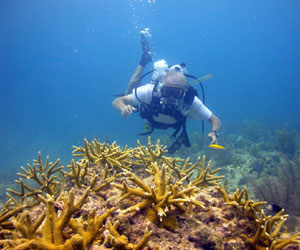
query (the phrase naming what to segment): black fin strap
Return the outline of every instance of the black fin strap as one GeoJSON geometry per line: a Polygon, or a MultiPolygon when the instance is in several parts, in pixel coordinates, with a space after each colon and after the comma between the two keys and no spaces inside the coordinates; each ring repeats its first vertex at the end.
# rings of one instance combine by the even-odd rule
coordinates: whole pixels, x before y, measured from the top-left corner
{"type": "Polygon", "coordinates": [[[172,154],[176,151],[180,149],[183,143],[186,147],[190,147],[190,142],[187,133],[186,128],[186,124],[184,121],[183,125],[183,129],[181,133],[176,139],[176,140],[168,149],[168,153],[172,154]]]}
{"type": "Polygon", "coordinates": [[[175,139],[177,135],[181,128],[181,126],[179,126],[170,137],[171,139],[175,139]]]}
{"type": "Polygon", "coordinates": [[[180,136],[183,136],[184,140],[184,143],[186,147],[190,147],[191,146],[188,135],[187,134],[186,127],[186,123],[184,123],[183,126],[183,130],[180,136]]]}
{"type": "Polygon", "coordinates": [[[143,135],[141,136],[148,135],[149,135],[153,133],[154,129],[152,126],[151,129],[149,132],[146,132],[138,134],[139,135],[143,135]]]}

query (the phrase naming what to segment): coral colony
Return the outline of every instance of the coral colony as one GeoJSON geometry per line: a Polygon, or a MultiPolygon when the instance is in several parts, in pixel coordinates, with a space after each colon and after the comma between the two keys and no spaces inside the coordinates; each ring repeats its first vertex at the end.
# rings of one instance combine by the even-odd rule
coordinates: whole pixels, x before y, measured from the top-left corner
{"type": "Polygon", "coordinates": [[[159,139],[154,146],[149,136],[147,147],[138,142],[136,148],[128,148],[122,149],[116,144],[101,143],[95,139],[91,143],[84,139],[84,147],[74,147],[73,158],[67,168],[61,167],[59,159],[52,163],[47,156],[44,164],[40,153],[32,165],[28,164],[26,168],[22,167],[18,183],[20,190],[7,189],[8,199],[0,214],[0,245],[2,249],[26,250],[31,249],[57,250],[106,249],[126,250],[159,249],[167,250],[192,249],[226,249],[230,250],[239,249],[273,250],[278,249],[300,249],[299,233],[291,235],[284,230],[284,224],[287,218],[283,210],[272,216],[265,214],[262,208],[267,202],[261,201],[257,202],[249,199],[247,188],[241,190],[237,189],[233,194],[229,194],[221,184],[223,176],[217,176],[219,169],[212,170],[210,161],[206,162],[205,156],[192,163],[189,158],[185,160],[166,156],[167,148],[161,145],[159,139]]]}

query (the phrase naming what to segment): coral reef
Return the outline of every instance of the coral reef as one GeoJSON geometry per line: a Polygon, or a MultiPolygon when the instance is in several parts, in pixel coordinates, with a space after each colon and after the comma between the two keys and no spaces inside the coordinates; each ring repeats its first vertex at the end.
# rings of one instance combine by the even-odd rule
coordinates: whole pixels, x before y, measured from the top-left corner
{"type": "Polygon", "coordinates": [[[8,200],[0,213],[0,247],[7,250],[15,249],[20,250],[42,249],[81,250],[90,249],[106,250],[110,249],[123,250],[162,249],[167,250],[209,249],[207,250],[230,249],[300,249],[299,233],[289,234],[283,231],[283,226],[287,217],[283,210],[273,216],[265,214],[261,207],[267,202],[250,200],[247,189],[238,190],[230,196],[220,183],[224,177],[216,175],[220,169],[213,169],[210,161],[206,162],[206,157],[198,157],[194,163],[187,159],[167,157],[167,148],[161,145],[159,140],[154,146],[149,137],[147,147],[138,142],[137,148],[123,149],[115,144],[100,143],[96,139],[91,143],[84,139],[85,147],[74,147],[74,157],[79,157],[78,161],[72,160],[64,172],[57,162],[42,164],[39,157],[35,166],[29,166],[22,177],[34,180],[38,184],[33,188],[20,180],[21,192],[9,192],[8,200]],[[58,181],[58,173],[64,177],[58,181]]]}

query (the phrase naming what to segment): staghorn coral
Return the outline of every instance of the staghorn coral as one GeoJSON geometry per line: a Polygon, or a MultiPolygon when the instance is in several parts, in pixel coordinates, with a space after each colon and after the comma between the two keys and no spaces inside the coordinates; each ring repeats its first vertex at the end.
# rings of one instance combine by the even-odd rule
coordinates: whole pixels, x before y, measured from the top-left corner
{"type": "Polygon", "coordinates": [[[175,158],[169,158],[165,159],[166,164],[169,168],[173,170],[177,178],[179,179],[186,178],[184,179],[188,182],[190,182],[195,170],[199,170],[199,166],[201,159],[199,156],[195,164],[190,163],[190,158],[188,157],[184,162],[183,166],[182,166],[179,164],[176,163],[180,161],[179,160],[175,158]]]}
{"type": "Polygon", "coordinates": [[[198,170],[197,176],[195,178],[191,183],[191,185],[199,187],[216,186],[220,183],[221,179],[225,176],[214,176],[219,170],[220,172],[220,168],[214,169],[216,170],[211,170],[210,165],[211,167],[211,161],[208,162],[206,166],[205,161],[206,159],[204,154],[202,161],[201,165],[200,163],[201,168],[199,169],[198,170]]]}
{"type": "Polygon", "coordinates": [[[101,182],[97,184],[98,175],[95,175],[94,173],[95,179],[92,180],[91,185],[91,189],[95,192],[97,192],[108,186],[111,183],[116,180],[116,178],[120,176],[121,174],[122,173],[117,174],[115,170],[112,176],[109,176],[108,174],[111,170],[108,169],[108,165],[106,163],[105,166],[101,171],[101,182]]]}
{"type": "Polygon", "coordinates": [[[119,223],[119,221],[115,221],[113,225],[112,225],[110,221],[107,222],[107,227],[110,233],[110,235],[108,235],[106,240],[113,246],[115,250],[143,250],[149,240],[150,236],[152,235],[153,231],[148,232],[148,228],[145,229],[143,238],[137,243],[139,244],[133,244],[128,242],[128,238],[124,235],[120,235],[117,230],[117,227],[119,223]]]}
{"type": "MultiPolygon", "coordinates": [[[[25,205],[14,211],[14,202],[9,199],[6,205],[6,210],[1,210],[0,217],[0,245],[5,249],[77,249],[84,250],[89,249],[100,250],[125,249],[163,249],[182,250],[205,249],[215,250],[222,249],[226,250],[263,249],[300,249],[300,245],[298,241],[299,234],[289,235],[283,235],[281,229],[287,215],[280,215],[273,217],[265,216],[259,205],[263,203],[253,201],[248,198],[248,189],[238,190],[232,195],[228,195],[222,187],[216,188],[219,179],[208,179],[215,173],[210,168],[210,164],[206,164],[204,159],[193,164],[187,160],[183,160],[184,172],[180,172],[183,168],[179,164],[182,160],[175,160],[175,167],[178,166],[179,176],[166,162],[174,162],[173,158],[166,158],[161,153],[155,162],[147,161],[147,166],[141,161],[129,171],[125,169],[123,176],[115,175],[114,185],[102,183],[109,178],[113,167],[104,162],[96,164],[89,161],[85,170],[85,166],[78,166],[75,161],[68,175],[65,171],[63,187],[65,192],[60,194],[56,199],[52,196],[43,197],[39,194],[40,203],[33,206],[29,212],[25,205]],[[204,171],[206,175],[197,188],[191,184],[204,171]],[[90,192],[103,184],[107,186],[99,192],[90,192]],[[108,215],[116,224],[104,223],[108,215]],[[190,172],[196,172],[195,176],[190,176],[190,172]],[[125,210],[118,209],[118,205],[125,208],[125,210]],[[263,234],[262,225],[267,233],[263,234]],[[270,233],[273,238],[267,238],[270,233]],[[148,218],[153,224],[144,219],[148,218]],[[186,171],[193,167],[193,171],[186,171]],[[143,168],[138,168],[139,163],[143,168]],[[145,228],[149,228],[144,234],[145,228]]],[[[140,146],[133,149],[127,160],[132,162],[136,159],[134,155],[140,150],[140,146]]],[[[78,162],[88,161],[87,155],[82,155],[78,162]]],[[[117,153],[113,157],[120,157],[117,153]]],[[[162,147],[158,141],[158,147],[162,147]]]]}
{"type": "Polygon", "coordinates": [[[0,230],[1,234],[0,235],[0,240],[2,237],[3,239],[5,234],[10,233],[9,230],[13,228],[13,225],[11,221],[9,220],[14,216],[15,216],[21,212],[22,211],[23,211],[26,206],[27,205],[21,205],[17,207],[11,208],[12,202],[10,198],[5,204],[0,213],[0,230]]]}
{"type": "Polygon", "coordinates": [[[109,174],[112,170],[113,169],[109,169],[107,164],[105,164],[105,167],[100,169],[101,173],[101,180],[99,184],[99,176],[96,172],[96,168],[95,164],[90,165],[88,161],[86,159],[82,159],[77,162],[75,162],[72,158],[71,164],[67,166],[70,170],[69,172],[64,171],[64,175],[70,177],[75,183],[78,188],[85,188],[90,187],[92,191],[97,192],[108,186],[109,184],[115,180],[117,176],[121,176],[114,171],[113,175],[109,176],[109,174]]]}
{"type": "Polygon", "coordinates": [[[281,235],[280,230],[282,226],[285,222],[288,216],[289,215],[283,215],[284,210],[282,210],[273,216],[265,216],[263,210],[260,215],[261,217],[256,220],[256,224],[257,230],[253,238],[250,238],[244,234],[240,236],[245,239],[250,247],[255,250],[268,249],[273,250],[278,249],[282,249],[290,244],[300,244],[299,238],[300,232],[285,238],[280,238],[281,235]]]}
{"type": "Polygon", "coordinates": [[[34,164],[33,165],[27,164],[27,170],[23,167],[21,167],[24,173],[16,173],[21,177],[22,177],[26,180],[31,180],[35,182],[39,186],[38,188],[32,187],[29,185],[25,184],[22,178],[16,181],[20,186],[20,192],[11,189],[7,189],[7,195],[10,199],[15,205],[17,207],[25,204],[25,200],[29,200],[26,198],[31,198],[31,203],[27,201],[25,206],[30,207],[36,205],[37,199],[36,199],[39,194],[47,193],[53,195],[57,186],[60,182],[56,181],[57,177],[54,173],[60,172],[63,167],[59,163],[61,159],[57,159],[54,163],[49,162],[49,156],[47,156],[44,165],[41,159],[41,154],[39,151],[37,160],[33,160],[34,164]],[[19,197],[19,200],[16,199],[15,196],[19,197]]]}
{"type": "Polygon", "coordinates": [[[7,249],[25,250],[26,249],[39,249],[43,250],[58,249],[84,249],[91,243],[98,239],[97,238],[104,230],[103,224],[105,220],[116,208],[108,209],[103,215],[95,215],[95,209],[90,212],[88,216],[88,224],[86,228],[71,216],[81,209],[89,193],[89,187],[79,200],[74,204],[75,196],[74,189],[71,190],[69,195],[65,193],[56,200],[63,200],[64,206],[62,211],[59,215],[55,208],[55,204],[53,196],[46,199],[42,196],[39,197],[46,206],[46,207],[40,216],[39,216],[34,223],[28,210],[20,215],[17,219],[13,219],[12,222],[17,233],[12,234],[12,239],[1,240],[0,244],[6,246],[7,249]],[[73,231],[72,233],[67,233],[66,228],[68,224],[73,231]]]}
{"type": "MultiPolygon", "coordinates": [[[[151,185],[147,185],[132,172],[126,172],[125,174],[129,180],[135,183],[139,187],[128,187],[127,183],[124,181],[122,185],[115,183],[111,184],[115,187],[123,191],[121,199],[124,199],[131,195],[135,195],[141,197],[143,200],[139,203],[128,208],[123,212],[127,213],[140,210],[144,208],[149,208],[153,207],[153,210],[161,223],[167,216],[167,212],[171,210],[172,206],[174,206],[181,210],[181,211],[186,212],[185,204],[189,205],[189,212],[192,213],[192,205],[200,207],[203,207],[203,203],[196,200],[191,197],[199,190],[195,186],[183,187],[182,181],[176,181],[174,184],[170,183],[171,179],[171,175],[166,173],[166,166],[159,167],[156,162],[151,164],[148,170],[154,177],[154,181],[155,188],[151,187],[151,185]]],[[[149,214],[148,218],[153,218],[153,214],[150,216],[149,214]]],[[[152,222],[156,221],[155,219],[151,219],[152,222]]]]}
{"type": "Polygon", "coordinates": [[[78,188],[87,187],[87,177],[92,175],[92,174],[88,172],[88,169],[89,163],[87,159],[81,159],[77,162],[73,161],[75,160],[73,158],[70,165],[67,165],[67,167],[71,170],[68,172],[64,171],[64,175],[69,177],[74,180],[75,183],[78,188]]]}
{"type": "Polygon", "coordinates": [[[18,191],[8,188],[6,193],[9,198],[2,209],[0,213],[0,231],[3,233],[6,229],[10,229],[12,226],[11,221],[9,221],[10,218],[20,213],[25,207],[28,208],[36,206],[40,202],[37,198],[38,196],[46,193],[50,194],[54,194],[57,187],[60,183],[56,181],[57,177],[54,173],[59,173],[63,167],[59,163],[60,159],[58,159],[53,163],[49,161],[49,156],[47,156],[44,165],[41,159],[41,154],[39,151],[37,160],[33,160],[33,165],[27,164],[27,169],[21,167],[24,173],[16,173],[20,176],[27,180],[32,181],[26,184],[22,178],[16,181],[20,187],[20,191],[18,191]],[[33,180],[37,185],[37,187],[31,187],[33,180]]]}
{"type": "MultiPolygon", "coordinates": [[[[20,173],[16,173],[20,176],[26,179],[30,179],[35,181],[40,187],[39,189],[44,192],[49,194],[52,195],[55,193],[55,187],[58,183],[58,182],[54,180],[58,177],[54,175],[55,173],[60,171],[63,167],[64,166],[59,165],[60,159],[57,159],[54,163],[50,162],[49,161],[49,156],[46,157],[46,160],[44,165],[42,162],[41,158],[41,154],[39,151],[38,155],[38,159],[37,160],[33,160],[34,164],[33,165],[27,164],[28,170],[27,170],[23,167],[20,168],[26,173],[24,174],[20,173]]],[[[30,188],[29,191],[31,191],[30,188]]]]}
{"type": "Polygon", "coordinates": [[[19,178],[21,179],[14,181],[20,185],[20,190],[19,192],[9,188],[7,190],[7,195],[16,207],[18,207],[25,203],[25,199],[26,201],[26,206],[29,207],[35,206],[35,204],[39,201],[36,199],[37,195],[42,193],[42,190],[38,190],[35,188],[29,186],[24,183],[23,179],[19,178]],[[13,196],[19,197],[19,200],[16,198],[13,196]],[[28,192],[26,194],[26,190],[30,192],[28,192]]]}
{"type": "Polygon", "coordinates": [[[262,212],[262,209],[259,207],[268,203],[264,201],[257,202],[253,202],[255,201],[249,199],[248,191],[246,187],[240,192],[238,187],[236,190],[233,194],[234,195],[228,195],[226,191],[221,184],[217,187],[217,188],[224,198],[225,204],[241,208],[244,210],[249,217],[255,220],[258,218],[256,214],[262,212]]]}
{"type": "Polygon", "coordinates": [[[83,244],[83,239],[76,234],[68,240],[64,239],[63,232],[69,221],[72,215],[82,207],[84,200],[88,197],[89,189],[87,190],[78,202],[74,205],[74,189],[72,189],[69,196],[66,193],[63,199],[64,203],[64,208],[61,214],[58,215],[54,205],[54,198],[53,196],[46,199],[42,196],[39,196],[42,202],[46,204],[46,208],[34,224],[27,211],[17,220],[13,220],[14,227],[19,231],[22,236],[16,236],[11,240],[7,240],[6,244],[14,246],[15,250],[24,249],[33,249],[31,248],[40,249],[79,249],[83,244]],[[41,230],[42,238],[37,231],[44,219],[45,221],[41,230]]]}
{"type": "Polygon", "coordinates": [[[285,238],[281,238],[282,233],[280,231],[288,216],[289,215],[283,215],[284,210],[282,210],[272,217],[273,216],[265,216],[264,211],[258,207],[267,203],[263,201],[261,202],[255,202],[248,199],[248,192],[245,187],[240,193],[238,188],[233,195],[228,195],[223,187],[220,185],[218,188],[224,199],[226,204],[240,208],[244,211],[249,218],[254,220],[256,225],[256,231],[253,239],[244,234],[241,235],[242,238],[246,240],[251,249],[260,250],[282,249],[286,246],[290,244],[300,244],[299,238],[300,232],[285,238]]]}
{"type": "Polygon", "coordinates": [[[137,160],[137,162],[136,163],[145,167],[147,167],[152,164],[150,163],[156,162],[160,164],[164,163],[166,158],[168,158],[163,155],[168,152],[166,148],[168,147],[164,146],[161,146],[159,138],[157,141],[156,145],[153,145],[151,141],[151,137],[149,135],[148,140],[147,147],[146,147],[142,145],[141,144],[139,140],[137,142],[138,146],[134,151],[134,156],[137,160]]]}
{"type": "Polygon", "coordinates": [[[215,170],[211,170],[210,165],[211,167],[211,161],[209,161],[206,166],[206,159],[205,155],[203,155],[202,159],[202,163],[200,157],[198,157],[197,161],[193,164],[189,162],[190,158],[187,158],[182,166],[176,163],[176,159],[166,159],[165,161],[169,168],[173,170],[176,175],[179,179],[185,178],[185,182],[186,182],[190,185],[200,187],[214,186],[218,185],[218,184],[224,176],[214,176],[219,170],[220,172],[220,168],[219,168],[215,170]]]}
{"type": "Polygon", "coordinates": [[[128,149],[126,145],[124,151],[121,150],[120,146],[117,146],[115,142],[111,144],[105,143],[100,143],[96,138],[90,144],[87,139],[84,139],[85,148],[81,147],[73,146],[74,149],[72,153],[76,157],[82,157],[87,160],[91,163],[94,163],[100,165],[108,164],[112,168],[116,167],[122,170],[125,169],[130,170],[130,166],[135,163],[131,161],[131,157],[133,149],[128,149]]]}
{"type": "Polygon", "coordinates": [[[99,237],[105,229],[105,227],[102,227],[106,218],[111,215],[111,213],[115,211],[118,207],[115,208],[107,209],[105,213],[101,215],[96,215],[96,210],[94,209],[89,213],[88,218],[88,224],[86,229],[85,230],[84,226],[75,219],[71,218],[69,224],[72,229],[83,237],[83,243],[84,247],[88,247],[89,243],[90,244],[96,243],[101,238],[99,237]]]}
{"type": "Polygon", "coordinates": [[[63,239],[63,231],[69,221],[74,213],[80,210],[84,203],[84,201],[87,197],[90,190],[88,188],[83,195],[79,201],[75,204],[74,203],[75,200],[74,189],[71,190],[69,195],[65,193],[63,198],[59,197],[59,198],[63,199],[64,208],[59,216],[55,210],[54,201],[54,197],[50,197],[49,199],[45,199],[45,198],[41,196],[39,197],[43,203],[47,205],[47,216],[43,230],[45,234],[46,240],[47,242],[51,242],[55,245],[63,244],[64,240],[63,239]]]}

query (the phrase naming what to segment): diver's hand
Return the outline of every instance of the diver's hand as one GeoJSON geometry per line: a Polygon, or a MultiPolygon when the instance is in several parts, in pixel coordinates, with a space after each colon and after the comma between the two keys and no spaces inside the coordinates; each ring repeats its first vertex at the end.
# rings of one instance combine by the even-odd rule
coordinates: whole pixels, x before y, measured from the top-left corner
{"type": "Polygon", "coordinates": [[[137,109],[130,105],[127,105],[125,106],[121,109],[121,113],[123,117],[127,117],[133,113],[133,112],[137,111],[137,109]]]}
{"type": "Polygon", "coordinates": [[[212,138],[211,139],[211,144],[217,144],[217,137],[215,132],[212,132],[208,134],[208,137],[212,138]]]}

